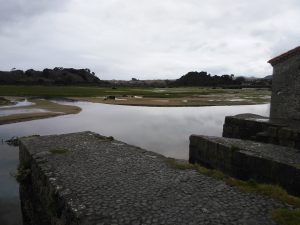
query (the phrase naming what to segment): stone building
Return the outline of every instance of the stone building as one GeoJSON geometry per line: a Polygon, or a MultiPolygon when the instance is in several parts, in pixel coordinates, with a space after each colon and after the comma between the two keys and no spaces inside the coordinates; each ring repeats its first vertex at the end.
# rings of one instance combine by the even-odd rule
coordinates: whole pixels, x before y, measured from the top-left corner
{"type": "Polygon", "coordinates": [[[269,62],[273,67],[272,95],[271,104],[270,120],[279,119],[296,120],[300,120],[300,46],[287,52],[270,60],[269,62]]]}

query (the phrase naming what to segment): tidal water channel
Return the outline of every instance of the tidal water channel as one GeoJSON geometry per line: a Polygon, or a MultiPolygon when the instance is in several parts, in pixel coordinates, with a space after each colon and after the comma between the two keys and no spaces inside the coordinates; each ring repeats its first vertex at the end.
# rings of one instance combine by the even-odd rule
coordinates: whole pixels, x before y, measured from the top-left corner
{"type": "Polygon", "coordinates": [[[18,148],[6,145],[5,140],[15,137],[27,136],[36,134],[43,135],[69,133],[84,131],[92,131],[107,136],[112,136],[116,139],[134,145],[159,153],[166,156],[181,159],[188,159],[188,152],[189,136],[192,134],[197,134],[217,136],[221,136],[225,116],[243,113],[252,113],[267,116],[269,113],[269,104],[245,106],[222,106],[200,107],[148,107],[126,106],[111,105],[82,102],[77,102],[73,103],[64,103],[78,106],[83,109],[79,114],[62,116],[46,119],[4,125],[0,125],[0,225],[22,224],[19,198],[18,185],[13,175],[16,171],[18,163],[18,148]]]}

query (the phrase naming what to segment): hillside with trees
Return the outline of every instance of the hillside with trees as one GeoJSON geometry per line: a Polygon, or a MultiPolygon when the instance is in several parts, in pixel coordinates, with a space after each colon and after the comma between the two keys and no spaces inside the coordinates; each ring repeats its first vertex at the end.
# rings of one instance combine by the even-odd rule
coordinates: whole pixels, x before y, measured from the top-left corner
{"type": "Polygon", "coordinates": [[[223,75],[219,76],[215,75],[213,76],[207,73],[208,72],[201,71],[203,72],[190,72],[173,82],[172,86],[224,86],[241,85],[241,81],[240,80],[236,80],[234,79],[234,75],[223,75]]]}
{"type": "Polygon", "coordinates": [[[103,84],[104,82],[99,79],[95,74],[88,69],[78,69],[57,67],[53,69],[45,69],[42,71],[38,71],[31,69],[26,71],[18,70],[4,71],[0,71],[0,84],[4,85],[5,84],[12,84],[17,85],[15,84],[26,85],[83,85],[90,84],[88,85],[97,84],[103,84]]]}

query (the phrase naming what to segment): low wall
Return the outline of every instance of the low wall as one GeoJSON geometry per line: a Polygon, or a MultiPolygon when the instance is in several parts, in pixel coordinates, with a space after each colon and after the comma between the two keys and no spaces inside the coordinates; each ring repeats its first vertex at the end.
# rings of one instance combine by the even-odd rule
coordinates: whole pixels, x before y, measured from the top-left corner
{"type": "Polygon", "coordinates": [[[247,180],[252,178],[262,182],[277,184],[279,184],[289,192],[296,195],[300,196],[300,151],[295,149],[275,145],[267,144],[244,140],[193,135],[190,138],[190,150],[189,161],[192,163],[200,163],[215,169],[218,169],[232,176],[242,179],[247,180]]]}
{"type": "Polygon", "coordinates": [[[44,161],[41,157],[46,153],[31,154],[30,152],[21,141],[19,148],[20,148],[19,154],[20,164],[18,179],[20,183],[20,191],[21,207],[23,218],[23,225],[37,225],[41,224],[46,225],[78,225],[78,216],[74,213],[77,211],[67,210],[66,201],[67,200],[57,194],[60,188],[58,185],[55,185],[55,179],[49,167],[45,166],[44,161]]]}

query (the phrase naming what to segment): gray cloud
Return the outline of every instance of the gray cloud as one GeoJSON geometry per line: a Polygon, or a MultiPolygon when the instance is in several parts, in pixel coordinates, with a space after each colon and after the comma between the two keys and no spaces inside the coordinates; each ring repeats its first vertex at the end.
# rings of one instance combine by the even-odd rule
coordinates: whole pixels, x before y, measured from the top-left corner
{"type": "Polygon", "coordinates": [[[0,11],[0,69],[7,69],[17,67],[23,69],[33,68],[38,69],[57,66],[72,67],[88,67],[95,71],[100,78],[111,79],[129,79],[134,76],[141,79],[158,78],[175,78],[192,70],[206,70],[211,73],[216,74],[233,73],[237,75],[260,76],[271,74],[272,70],[266,61],[282,52],[299,45],[300,30],[296,29],[300,21],[300,4],[295,0],[255,0],[251,1],[229,0],[225,1],[219,0],[204,1],[200,0],[155,0],[151,1],[143,0],[130,0],[126,1],[116,0],[90,0],[86,1],[76,0],[61,1],[33,0],[12,0],[3,2],[0,11]]]}
{"type": "Polygon", "coordinates": [[[22,22],[22,20],[26,20],[38,15],[40,15],[46,12],[54,10],[58,10],[63,9],[65,5],[68,1],[52,0],[51,1],[47,0],[0,0],[0,31],[7,26],[13,25],[11,24],[14,23],[22,22]]]}

